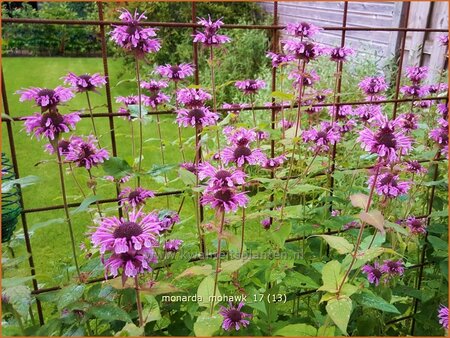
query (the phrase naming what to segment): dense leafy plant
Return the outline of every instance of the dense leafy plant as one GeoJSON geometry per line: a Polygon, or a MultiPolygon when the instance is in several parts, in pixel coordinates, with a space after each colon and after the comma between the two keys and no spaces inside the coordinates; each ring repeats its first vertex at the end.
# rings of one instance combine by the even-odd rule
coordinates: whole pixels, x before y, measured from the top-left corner
{"type": "MultiPolygon", "coordinates": [[[[110,80],[99,74],[67,74],[63,81],[68,87],[19,89],[20,101],[33,101],[41,111],[24,118],[25,130],[35,138],[46,140],[64,201],[64,218],[47,220],[68,226],[72,256],[59,290],[32,295],[28,283],[31,277],[2,279],[3,317],[11,334],[128,336],[149,335],[251,335],[280,336],[403,335],[411,333],[442,335],[448,327],[447,288],[448,279],[447,208],[448,105],[443,95],[449,91],[442,77],[426,83],[427,67],[406,67],[400,95],[412,99],[403,105],[386,103],[386,95],[394,95],[382,73],[357,78],[362,63],[352,49],[345,47],[327,48],[312,40],[321,30],[308,23],[289,24],[286,32],[293,37],[282,42],[283,53],[267,53],[278,76],[280,90],[271,92],[265,80],[259,78],[259,58],[248,66],[252,77],[242,78],[245,69],[236,67],[241,76],[226,83],[219,77],[252,47],[259,52],[266,43],[254,41],[255,34],[224,35],[221,22],[205,15],[192,39],[201,46],[203,63],[201,85],[192,85],[193,66],[185,59],[156,62],[165,42],[152,27],[140,25],[147,18],[139,12],[120,10],[121,25],[112,27],[111,40],[127,54],[135,69],[134,92],[116,98],[121,116],[129,125],[131,161],[111,155],[100,136],[90,97],[110,80]],[[80,112],[63,113],[65,104],[76,95],[85,97],[93,133],[88,136],[76,135],[80,112]],[[91,227],[80,248],[75,241],[73,216],[80,212],[90,213],[91,227]],[[71,174],[84,198],[77,209],[68,210],[65,169],[71,174]],[[100,200],[98,192],[103,182],[118,189],[121,217],[117,217],[117,206],[107,208],[100,200]],[[167,140],[161,124],[163,108],[176,112],[177,140],[167,140]],[[167,197],[165,207],[155,209],[152,198],[172,193],[180,187],[184,198],[175,207],[167,197]],[[144,142],[156,142],[161,161],[146,168],[144,142]],[[36,298],[46,306],[46,324],[38,327],[30,307],[36,298]],[[181,163],[166,163],[166,143],[178,145],[181,163]],[[157,128],[158,140],[143,140],[143,128],[157,128]],[[187,200],[194,205],[192,217],[179,218],[187,200]],[[88,176],[88,194],[76,179],[83,175],[88,176]],[[365,100],[366,104],[351,107],[349,98],[365,100]],[[161,63],[150,72],[144,71],[146,63],[161,63]],[[87,282],[105,276],[105,282],[87,282]],[[399,320],[406,316],[417,323],[399,320]],[[80,264],[81,255],[89,258],[80,264]],[[268,109],[255,109],[265,104],[268,109]],[[230,48],[237,41],[244,43],[230,48]]],[[[5,256],[4,267],[15,267],[21,259],[5,256]]],[[[448,38],[442,37],[443,46],[448,46],[448,38]]],[[[160,10],[172,7],[162,2],[160,10]]],[[[229,8],[216,5],[219,12],[229,8]]]]}

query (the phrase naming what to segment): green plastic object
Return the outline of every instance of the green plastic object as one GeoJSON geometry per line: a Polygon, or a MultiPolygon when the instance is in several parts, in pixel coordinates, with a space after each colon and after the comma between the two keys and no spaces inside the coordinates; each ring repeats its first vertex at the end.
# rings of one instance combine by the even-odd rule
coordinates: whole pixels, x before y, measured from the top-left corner
{"type": "MultiPolygon", "coordinates": [[[[19,185],[14,185],[14,187],[10,190],[8,192],[2,193],[2,243],[7,242],[10,240],[18,222],[18,218],[22,211],[22,207],[20,203],[20,195],[21,193],[19,185]]],[[[2,182],[4,183],[8,181],[13,180],[16,178],[13,168],[10,162],[5,153],[2,153],[2,182]]]]}

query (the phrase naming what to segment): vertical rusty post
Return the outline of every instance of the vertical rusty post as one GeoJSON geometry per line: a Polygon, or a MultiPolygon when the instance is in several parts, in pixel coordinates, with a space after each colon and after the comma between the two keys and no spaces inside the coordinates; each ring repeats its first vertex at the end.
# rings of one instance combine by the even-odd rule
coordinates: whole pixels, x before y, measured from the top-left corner
{"type": "MultiPolygon", "coordinates": [[[[402,33],[402,40],[400,46],[400,53],[398,62],[398,66],[396,79],[395,86],[395,100],[393,110],[393,114],[392,118],[395,119],[397,115],[398,101],[401,81],[403,62],[405,51],[406,39],[408,30],[404,30],[402,33]]],[[[403,23],[401,28],[407,28],[409,19],[411,2],[407,1],[404,4],[404,8],[402,12],[402,23],[403,23]]]]}
{"type": "MultiPolygon", "coordinates": [[[[34,261],[32,252],[32,248],[29,233],[26,215],[22,210],[21,217],[23,230],[26,247],[27,252],[29,256],[28,260],[30,269],[30,272],[33,277],[32,282],[33,289],[34,291],[38,290],[38,285],[37,281],[35,277],[36,274],[34,261]]],[[[10,119],[4,119],[7,126],[8,137],[11,155],[11,159],[13,166],[16,178],[20,177],[19,169],[17,161],[17,157],[14,138],[14,135],[10,119]]],[[[7,95],[4,78],[3,69],[1,69],[1,87],[2,97],[4,112],[7,116],[10,116],[9,107],[7,99],[7,95]]],[[[44,319],[43,315],[41,302],[36,298],[36,303],[37,309],[40,325],[44,325],[44,319]]],[[[25,209],[21,192],[20,192],[19,197],[20,205],[25,209]]]]}
{"type": "MultiPolygon", "coordinates": [[[[117,156],[117,148],[116,144],[114,124],[112,104],[111,96],[110,81],[108,66],[107,54],[107,50],[105,28],[104,24],[100,24],[99,26],[100,32],[101,44],[103,67],[104,71],[104,75],[107,79],[105,86],[108,114],[111,114],[108,116],[109,124],[111,141],[112,151],[113,156],[117,156]]],[[[103,9],[103,3],[100,1],[97,2],[98,10],[98,17],[101,22],[105,21],[104,20],[103,9]]],[[[122,208],[120,207],[120,203],[118,203],[119,207],[118,210],[120,218],[122,216],[122,208]]],[[[116,193],[117,199],[120,193],[118,185],[116,186],[116,193]]]]}

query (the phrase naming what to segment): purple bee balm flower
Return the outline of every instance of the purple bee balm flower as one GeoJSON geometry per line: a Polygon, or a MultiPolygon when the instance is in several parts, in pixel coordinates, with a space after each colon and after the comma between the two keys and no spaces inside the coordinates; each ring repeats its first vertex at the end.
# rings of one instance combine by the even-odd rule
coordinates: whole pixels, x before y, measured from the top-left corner
{"type": "Polygon", "coordinates": [[[317,45],[313,43],[309,42],[294,40],[287,40],[283,42],[284,46],[283,47],[286,52],[298,59],[308,62],[315,59],[324,53],[324,48],[317,45]]]}
{"type": "MultiPolygon", "coordinates": [[[[441,305],[439,309],[438,316],[439,320],[439,324],[446,330],[450,329],[449,328],[448,322],[448,318],[449,310],[447,306],[441,305]]],[[[447,45],[448,43],[448,36],[447,38],[447,45]]]]}
{"type": "Polygon", "coordinates": [[[406,77],[407,77],[415,84],[419,83],[427,77],[428,73],[428,67],[425,66],[421,67],[414,66],[412,67],[406,67],[406,77]]]}
{"type": "Polygon", "coordinates": [[[185,169],[191,172],[192,173],[197,174],[198,171],[196,166],[195,163],[191,162],[180,163],[180,167],[185,169]]]}
{"type": "Polygon", "coordinates": [[[265,162],[262,166],[265,169],[271,169],[269,170],[275,169],[281,166],[287,159],[288,158],[284,155],[282,155],[272,158],[267,158],[265,162]]]}
{"type": "Polygon", "coordinates": [[[354,115],[353,110],[351,105],[343,105],[339,106],[333,106],[329,107],[328,112],[329,110],[329,115],[333,117],[334,115],[336,120],[345,119],[350,115],[354,115]]]}
{"type": "Polygon", "coordinates": [[[300,23],[292,24],[288,24],[286,28],[287,31],[290,35],[298,37],[305,37],[310,38],[313,36],[323,28],[321,28],[316,26],[310,23],[302,22],[300,23]]]}
{"type": "MultiPolygon", "coordinates": [[[[383,196],[390,198],[395,198],[401,195],[405,195],[409,191],[410,187],[410,183],[405,181],[400,181],[399,176],[391,173],[386,173],[378,175],[377,180],[375,183],[375,189],[378,195],[383,196]]],[[[368,182],[369,187],[373,186],[375,176],[370,176],[368,182]]]]}
{"type": "Polygon", "coordinates": [[[330,124],[326,122],[321,122],[320,129],[314,128],[307,130],[302,133],[302,137],[304,142],[310,142],[314,144],[310,149],[315,152],[319,153],[320,152],[329,152],[329,146],[339,141],[341,137],[340,132],[330,124]]]}
{"type": "Polygon", "coordinates": [[[203,180],[204,179],[209,177],[208,186],[212,189],[218,189],[227,187],[231,188],[245,183],[246,174],[242,171],[237,169],[231,168],[217,168],[213,166],[208,162],[204,162],[199,165],[199,169],[198,173],[199,179],[203,180]]]}
{"type": "Polygon", "coordinates": [[[332,92],[332,90],[328,89],[324,89],[320,90],[317,90],[315,93],[315,98],[317,101],[318,102],[324,102],[328,95],[329,96],[332,92]]]}
{"type": "Polygon", "coordinates": [[[178,252],[180,248],[183,241],[178,239],[170,239],[172,240],[167,240],[164,245],[164,250],[167,252],[178,252]]]}
{"type": "Polygon", "coordinates": [[[119,197],[119,202],[121,206],[130,206],[134,208],[137,208],[145,204],[146,199],[155,197],[154,192],[140,187],[134,189],[127,187],[120,192],[119,197]]]}
{"type": "Polygon", "coordinates": [[[385,81],[384,77],[380,76],[376,77],[367,77],[362,80],[359,84],[359,88],[368,96],[373,96],[377,94],[381,93],[387,90],[388,89],[388,85],[385,81]]]}
{"type": "Polygon", "coordinates": [[[283,65],[289,62],[294,60],[295,58],[291,55],[282,54],[282,53],[279,54],[271,52],[268,52],[265,56],[271,59],[272,66],[273,68],[277,68],[281,65],[283,65]]]}
{"type": "MultiPolygon", "coordinates": [[[[70,141],[68,140],[62,139],[58,141],[58,149],[61,156],[65,156],[68,154],[69,150],[70,141]]],[[[53,154],[55,153],[55,149],[53,145],[51,144],[47,144],[45,145],[45,149],[49,154],[53,154]]]]}
{"type": "Polygon", "coordinates": [[[441,154],[445,155],[446,154],[448,153],[448,124],[445,120],[440,123],[446,122],[444,123],[447,125],[431,130],[429,133],[429,137],[437,143],[441,149],[441,154]]]}
{"type": "Polygon", "coordinates": [[[271,226],[272,223],[271,218],[265,218],[260,222],[262,226],[265,230],[269,230],[271,226]]]}
{"type": "Polygon", "coordinates": [[[428,92],[428,93],[433,94],[446,91],[447,89],[448,91],[448,85],[445,83],[439,83],[437,84],[432,84],[427,86],[428,92]]]}
{"type": "Polygon", "coordinates": [[[116,179],[112,176],[107,175],[109,176],[104,176],[103,178],[108,181],[112,182],[121,183],[125,183],[129,181],[132,177],[131,175],[127,175],[122,177],[123,178],[117,179],[116,179]]]}
{"type": "Polygon", "coordinates": [[[74,93],[68,88],[59,86],[53,89],[34,87],[28,89],[24,89],[16,91],[16,93],[21,95],[19,100],[20,102],[29,101],[34,101],[37,106],[41,107],[42,113],[52,108],[55,108],[57,105],[68,101],[74,97],[74,93]]]}
{"type": "Polygon", "coordinates": [[[109,273],[114,277],[118,276],[120,268],[122,271],[122,283],[125,284],[126,278],[130,277],[134,277],[141,273],[153,271],[149,264],[157,262],[157,257],[153,249],[144,248],[144,249],[130,253],[113,254],[104,262],[105,268],[105,274],[109,273]]]}
{"type": "Polygon", "coordinates": [[[270,135],[269,133],[261,130],[257,130],[259,131],[256,131],[257,137],[257,139],[261,141],[262,140],[264,140],[269,139],[270,135]]]}
{"type": "Polygon", "coordinates": [[[65,84],[69,84],[75,91],[80,92],[92,91],[97,92],[96,88],[101,88],[107,82],[106,77],[101,75],[97,73],[91,75],[87,74],[80,75],[78,76],[71,72],[63,78],[65,84]]]}
{"type": "Polygon", "coordinates": [[[398,154],[405,155],[412,149],[410,138],[404,135],[402,131],[395,130],[396,125],[398,124],[398,120],[390,121],[383,115],[374,116],[374,120],[379,126],[376,131],[366,128],[360,132],[358,140],[361,144],[362,148],[371,153],[376,153],[381,157],[389,162],[395,162],[398,158],[398,154]]]}
{"type": "Polygon", "coordinates": [[[412,84],[414,85],[407,85],[403,86],[400,88],[400,92],[406,96],[421,97],[422,97],[428,94],[428,87],[426,86],[420,86],[416,84],[412,84]]]}
{"type": "Polygon", "coordinates": [[[347,57],[355,54],[355,52],[353,49],[346,47],[335,47],[337,48],[332,48],[328,50],[329,55],[331,60],[337,62],[342,62],[347,61],[347,57]]]}
{"type": "Polygon", "coordinates": [[[145,13],[139,14],[136,10],[133,16],[127,9],[121,9],[119,18],[123,23],[122,25],[112,26],[115,28],[110,32],[111,38],[114,42],[125,50],[132,52],[139,58],[143,58],[145,54],[157,52],[161,47],[159,39],[153,38],[156,36],[155,29],[149,27],[145,28],[139,25],[141,20],[146,19],[145,13]]]}
{"type": "Polygon", "coordinates": [[[262,165],[266,162],[266,157],[260,149],[251,149],[245,145],[234,145],[234,146],[223,148],[221,156],[225,164],[234,163],[239,167],[243,167],[245,164],[254,165],[262,165]]]}
{"type": "Polygon", "coordinates": [[[148,81],[142,81],[140,87],[148,90],[151,92],[158,92],[162,89],[165,88],[169,87],[168,86],[167,82],[163,81],[152,80],[148,81]]]}
{"type": "Polygon", "coordinates": [[[46,137],[52,140],[58,139],[61,134],[75,129],[76,123],[80,121],[80,117],[78,112],[71,113],[64,115],[55,110],[55,111],[48,112],[43,114],[37,113],[31,116],[23,117],[25,129],[28,134],[31,134],[38,139],[46,137]]]}
{"type": "Polygon", "coordinates": [[[386,274],[387,274],[387,278],[398,276],[402,276],[404,273],[404,262],[401,260],[385,260],[382,265],[380,269],[380,271],[386,274]]]}
{"type": "Polygon", "coordinates": [[[204,90],[200,89],[190,88],[184,88],[179,90],[178,90],[176,94],[177,98],[177,102],[189,108],[193,108],[202,107],[206,101],[210,100],[213,96],[204,90]]]}
{"type": "Polygon", "coordinates": [[[368,264],[364,265],[361,270],[365,275],[366,273],[369,283],[374,284],[378,286],[383,273],[382,272],[381,270],[378,262],[374,262],[373,266],[368,264]]]}
{"type": "Polygon", "coordinates": [[[406,219],[405,223],[409,230],[412,234],[424,234],[427,232],[426,227],[426,219],[420,219],[413,217],[415,216],[410,216],[406,219]]]}
{"type": "Polygon", "coordinates": [[[443,103],[441,103],[437,105],[437,111],[441,114],[443,119],[446,120],[448,119],[448,108],[447,104],[443,103]]]}
{"type": "Polygon", "coordinates": [[[94,135],[89,135],[85,141],[82,137],[72,136],[70,139],[69,151],[66,156],[66,160],[74,162],[77,167],[84,167],[88,170],[102,163],[110,157],[107,150],[102,148],[98,149],[96,145],[98,142],[94,135]]]}
{"type": "Polygon", "coordinates": [[[166,103],[170,102],[170,97],[163,93],[159,92],[153,92],[150,94],[151,95],[144,98],[144,106],[149,106],[155,109],[160,105],[166,103]]]}
{"type": "Polygon", "coordinates": [[[239,115],[241,111],[245,108],[247,108],[250,106],[247,104],[243,104],[235,103],[227,104],[229,103],[224,103],[222,106],[223,109],[226,109],[226,112],[230,114],[232,114],[239,115]]]}
{"type": "Polygon", "coordinates": [[[210,205],[210,207],[221,211],[228,212],[236,212],[239,206],[245,208],[248,203],[249,199],[245,192],[238,192],[232,188],[222,188],[218,189],[206,189],[201,199],[202,205],[210,205]]]}
{"type": "Polygon", "coordinates": [[[347,230],[360,228],[361,226],[362,225],[358,222],[356,221],[352,221],[343,225],[343,230],[347,230]]]}
{"type": "Polygon", "coordinates": [[[296,70],[293,71],[288,74],[288,79],[294,80],[292,84],[294,88],[298,88],[302,83],[302,86],[308,87],[312,86],[317,82],[321,79],[320,78],[317,73],[313,70],[309,72],[300,73],[296,70]]]}
{"type": "Polygon", "coordinates": [[[197,128],[201,128],[207,126],[216,124],[216,122],[219,118],[218,114],[212,112],[206,107],[197,107],[199,108],[187,109],[181,109],[177,110],[177,121],[179,126],[183,126],[185,127],[192,126],[197,128]]]}
{"type": "Polygon", "coordinates": [[[247,129],[242,127],[236,128],[235,128],[228,126],[223,129],[223,132],[227,139],[228,144],[230,144],[240,146],[246,146],[255,141],[256,141],[257,137],[257,133],[252,129],[247,129]]]}
{"type": "Polygon", "coordinates": [[[157,216],[158,221],[159,220],[161,228],[161,232],[164,232],[170,230],[174,225],[180,221],[180,219],[179,215],[175,211],[169,210],[161,210],[157,216]]]}
{"type": "Polygon", "coordinates": [[[412,161],[406,161],[406,171],[416,174],[426,173],[428,170],[422,166],[419,162],[415,160],[410,160],[412,161]]]}
{"type": "Polygon", "coordinates": [[[448,46],[449,38],[450,37],[446,34],[445,34],[438,36],[438,40],[441,46],[448,46]]]}
{"type": "Polygon", "coordinates": [[[193,42],[200,42],[205,46],[212,47],[220,45],[226,43],[230,42],[232,40],[227,36],[218,34],[218,31],[223,24],[223,23],[220,19],[213,22],[209,15],[207,19],[203,18],[199,18],[198,24],[202,25],[204,28],[203,32],[198,31],[192,36],[194,37],[193,42]]]}
{"type": "Polygon", "coordinates": [[[422,109],[426,109],[431,107],[432,105],[432,101],[430,100],[422,100],[420,101],[416,101],[413,103],[414,107],[420,108],[422,109]]]}
{"type": "Polygon", "coordinates": [[[340,215],[341,213],[341,211],[339,210],[332,210],[331,212],[331,216],[335,217],[340,215]]]}
{"type": "Polygon", "coordinates": [[[439,126],[445,129],[448,128],[448,120],[444,118],[438,118],[437,123],[438,121],[439,126]]]}
{"type": "Polygon", "coordinates": [[[160,224],[154,214],[145,214],[141,210],[132,209],[127,218],[107,217],[103,218],[99,226],[91,236],[91,240],[94,246],[99,247],[102,255],[108,251],[116,254],[127,253],[133,253],[144,248],[151,249],[159,244],[156,238],[161,229],[160,224]]]}
{"type": "Polygon", "coordinates": [[[407,113],[400,115],[398,118],[400,128],[402,128],[406,134],[410,133],[413,130],[417,130],[418,126],[419,115],[417,115],[413,113],[407,113]]]}
{"type": "Polygon", "coordinates": [[[279,121],[279,126],[282,130],[286,130],[294,126],[294,122],[293,121],[285,120],[287,119],[283,119],[279,121]]]}
{"type": "Polygon", "coordinates": [[[249,320],[244,318],[252,318],[253,315],[242,312],[241,309],[244,305],[243,301],[239,303],[238,306],[233,306],[230,301],[228,309],[222,305],[218,313],[224,317],[224,319],[222,324],[222,328],[227,331],[234,330],[238,331],[242,327],[246,327],[250,324],[249,320]]]}
{"type": "Polygon", "coordinates": [[[265,81],[257,79],[258,80],[251,80],[237,81],[235,82],[235,86],[245,94],[255,94],[257,91],[266,87],[266,85],[265,81]]]}
{"type": "Polygon", "coordinates": [[[174,81],[178,81],[190,76],[194,75],[194,67],[190,64],[184,63],[182,63],[177,65],[173,65],[167,64],[163,66],[158,66],[155,71],[157,73],[163,77],[167,78],[174,81]]]}
{"type": "Polygon", "coordinates": [[[366,105],[361,105],[357,107],[354,111],[354,114],[358,116],[363,122],[369,122],[372,118],[381,114],[382,114],[382,109],[380,105],[364,104],[366,105]]]}

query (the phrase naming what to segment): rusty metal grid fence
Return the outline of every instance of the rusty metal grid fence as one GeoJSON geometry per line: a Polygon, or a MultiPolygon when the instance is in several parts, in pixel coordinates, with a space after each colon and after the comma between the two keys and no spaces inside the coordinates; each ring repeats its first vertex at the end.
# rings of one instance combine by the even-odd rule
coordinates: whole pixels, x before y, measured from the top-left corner
{"type": "MultiPolygon", "coordinates": [[[[408,22],[410,14],[411,2],[405,2],[402,14],[401,27],[361,27],[347,26],[349,1],[344,1],[342,20],[342,26],[324,26],[324,30],[341,32],[340,43],[341,48],[345,45],[347,31],[386,31],[399,32],[401,38],[398,53],[397,65],[398,69],[395,81],[395,90],[394,99],[387,99],[376,102],[393,104],[393,117],[395,118],[399,104],[407,102],[412,103],[414,98],[399,98],[406,39],[408,32],[447,32],[447,29],[423,28],[408,28],[408,22]]],[[[107,47],[105,27],[115,24],[120,26],[121,22],[104,20],[103,3],[97,1],[98,20],[53,20],[18,18],[2,18],[3,24],[81,25],[99,26],[102,59],[104,76],[109,77],[107,47]]],[[[235,29],[255,29],[268,31],[271,35],[271,51],[277,52],[279,39],[279,32],[286,27],[278,24],[278,1],[273,1],[273,21],[271,25],[242,25],[224,24],[222,28],[235,29]]],[[[26,208],[21,200],[23,208],[21,218],[24,234],[26,249],[29,256],[28,260],[31,276],[36,276],[35,266],[27,220],[27,214],[63,209],[64,205],[56,205],[32,208],[26,208]]],[[[93,113],[93,118],[107,118],[109,125],[112,150],[112,155],[117,156],[116,136],[114,126],[114,117],[123,116],[127,114],[113,112],[110,85],[108,81],[105,86],[106,93],[107,113],[93,113]]],[[[194,30],[201,26],[197,24],[196,3],[192,2],[191,7],[192,21],[183,23],[177,22],[142,22],[142,26],[165,27],[194,30]]],[[[22,117],[13,117],[2,120],[6,127],[13,167],[17,178],[21,177],[17,159],[17,155],[11,121],[19,121],[22,117]]],[[[425,258],[426,242],[421,253],[419,263],[407,268],[418,270],[416,282],[417,289],[421,289],[424,267],[429,264],[425,258]]],[[[339,77],[336,88],[337,101],[333,103],[324,103],[312,104],[317,107],[366,104],[366,101],[340,102],[341,84],[342,77],[339,77]]],[[[419,300],[413,299],[413,313],[393,320],[386,324],[391,324],[405,320],[412,319],[411,334],[414,334],[415,326],[414,318],[418,310],[419,300]]],[[[280,106],[272,99],[273,107],[259,106],[254,107],[255,111],[271,110],[271,128],[276,129],[276,113],[280,106]]],[[[429,189],[427,205],[427,213],[417,217],[426,219],[429,224],[436,186],[432,185],[429,189]]],[[[194,84],[199,85],[199,72],[198,47],[197,43],[193,43],[193,63],[195,67],[194,84]]],[[[10,117],[7,94],[2,68],[1,77],[1,88],[4,113],[10,117]]],[[[45,288],[39,288],[37,278],[32,279],[33,295],[58,290],[61,286],[56,286],[45,288]]],[[[334,185],[333,173],[338,170],[335,165],[336,145],[332,148],[331,161],[331,192],[334,185]]],[[[438,162],[447,159],[436,157],[430,160],[421,160],[420,162],[434,162],[434,181],[438,176],[438,162]]],[[[43,309],[40,301],[36,298],[36,305],[40,324],[44,325],[43,309]]],[[[271,91],[277,91],[276,68],[272,68],[271,83],[271,91]]],[[[290,295],[291,299],[315,293],[316,289],[298,292],[290,295]]],[[[99,204],[118,202],[118,189],[116,189],[116,197],[99,200],[99,204]]],[[[182,190],[158,193],[155,196],[177,195],[182,194],[182,190]]],[[[422,100],[444,100],[448,102],[448,96],[420,98],[422,100]]],[[[195,257],[189,261],[192,262],[216,256],[215,254],[195,257]]],[[[292,242],[304,240],[307,236],[287,238],[286,242],[292,242]]],[[[172,109],[167,111],[149,112],[147,114],[176,114],[172,109]]],[[[104,278],[96,278],[84,282],[89,284],[106,280],[104,278]]],[[[271,139],[271,157],[275,155],[275,141],[271,139]]],[[[371,167],[348,168],[346,171],[369,169],[371,167]]],[[[340,61],[337,72],[342,73],[344,64],[340,61]]],[[[68,203],[69,208],[77,207],[82,203],[68,203]]],[[[90,113],[82,113],[81,118],[91,117],[90,113]]],[[[336,234],[343,231],[332,231],[328,230],[326,234],[336,234]]],[[[327,175],[326,171],[315,175],[314,177],[327,175]]],[[[226,109],[217,109],[218,113],[226,109]]],[[[290,108],[298,106],[284,106],[290,108]]],[[[201,159],[201,147],[199,153],[201,159]]]]}

